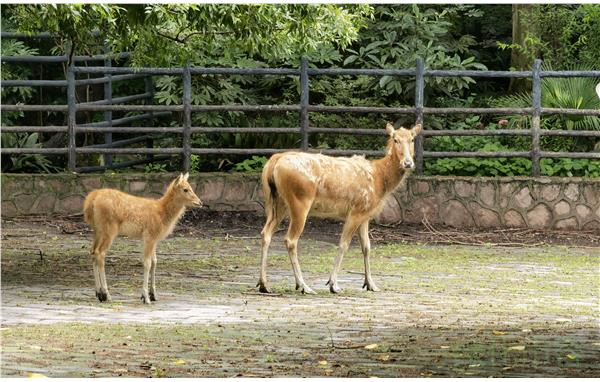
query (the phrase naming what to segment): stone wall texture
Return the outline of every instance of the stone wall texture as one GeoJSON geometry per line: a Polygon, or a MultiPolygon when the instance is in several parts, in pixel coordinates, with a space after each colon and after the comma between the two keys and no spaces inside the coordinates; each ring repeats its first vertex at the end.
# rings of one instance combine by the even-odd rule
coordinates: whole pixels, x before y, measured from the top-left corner
{"type": "MultiPolygon", "coordinates": [[[[412,176],[406,184],[389,197],[377,220],[383,223],[420,223],[426,220],[433,225],[446,225],[456,227],[506,228],[532,228],[600,231],[600,178],[479,178],[457,177],[426,177],[412,176]]],[[[176,174],[53,174],[49,175],[31,174],[1,174],[1,214],[3,218],[33,214],[76,214],[81,212],[86,193],[98,188],[116,188],[129,193],[151,197],[159,197],[176,174]]],[[[263,200],[259,174],[202,173],[190,175],[190,183],[204,203],[212,210],[262,211],[263,200]]]]}

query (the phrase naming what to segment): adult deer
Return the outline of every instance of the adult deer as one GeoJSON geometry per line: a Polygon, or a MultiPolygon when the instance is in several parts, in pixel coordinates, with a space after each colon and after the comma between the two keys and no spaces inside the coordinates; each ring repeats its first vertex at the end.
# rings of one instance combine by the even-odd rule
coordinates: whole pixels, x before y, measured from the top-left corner
{"type": "Polygon", "coordinates": [[[95,282],[96,295],[101,302],[111,300],[107,285],[105,271],[105,256],[113,241],[119,234],[143,239],[144,245],[143,261],[144,269],[143,287],[141,299],[145,303],[156,301],[155,274],[157,261],[156,248],[158,242],[170,234],[187,207],[192,206],[202,206],[201,201],[194,192],[188,181],[189,173],[184,174],[180,174],[169,186],[163,196],[159,199],[152,199],[134,196],[114,189],[100,189],[92,191],[86,198],[84,202],[84,219],[94,230],[91,252],[95,282]],[[149,278],[151,279],[150,291],[148,291],[149,278]]]}
{"type": "Polygon", "coordinates": [[[365,276],[363,287],[371,291],[380,291],[371,278],[369,258],[370,244],[368,233],[369,221],[378,214],[384,204],[385,198],[399,186],[401,182],[414,168],[414,138],[422,131],[422,125],[418,124],[411,129],[400,128],[395,130],[393,124],[387,123],[386,130],[389,135],[384,158],[369,161],[362,156],[354,156],[350,158],[337,158],[324,155],[299,152],[289,152],[273,155],[266,164],[262,173],[262,185],[265,198],[266,223],[262,231],[262,248],[260,277],[257,285],[261,293],[269,293],[266,274],[268,250],[273,233],[283,219],[289,216],[289,226],[285,239],[296,282],[296,289],[300,289],[303,293],[315,293],[304,281],[297,255],[297,242],[304,229],[307,216],[315,216],[339,219],[345,222],[339,244],[339,250],[327,285],[333,294],[341,291],[336,280],[342,260],[349,247],[352,238],[357,229],[364,258],[365,276]]]}

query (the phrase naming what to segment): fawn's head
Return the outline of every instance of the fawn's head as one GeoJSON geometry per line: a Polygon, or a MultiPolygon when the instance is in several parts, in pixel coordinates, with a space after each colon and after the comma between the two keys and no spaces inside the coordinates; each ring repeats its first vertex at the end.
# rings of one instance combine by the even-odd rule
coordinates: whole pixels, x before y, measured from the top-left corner
{"type": "Polygon", "coordinates": [[[401,168],[408,169],[414,168],[415,164],[413,159],[414,155],[414,138],[422,131],[422,125],[420,124],[415,125],[412,129],[405,129],[403,126],[398,129],[394,129],[394,127],[390,122],[386,126],[386,130],[390,137],[387,146],[386,155],[393,155],[398,159],[401,168]]]}
{"type": "Polygon", "coordinates": [[[191,186],[188,182],[189,173],[181,174],[172,182],[171,187],[171,191],[175,199],[182,201],[184,205],[189,206],[202,206],[202,203],[200,199],[194,192],[191,186]]]}

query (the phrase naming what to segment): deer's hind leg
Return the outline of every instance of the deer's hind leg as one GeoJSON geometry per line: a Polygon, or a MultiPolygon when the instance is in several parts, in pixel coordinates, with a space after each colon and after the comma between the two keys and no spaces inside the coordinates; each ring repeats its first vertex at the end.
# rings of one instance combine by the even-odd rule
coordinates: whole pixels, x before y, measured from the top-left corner
{"type": "Polygon", "coordinates": [[[156,251],[155,249],[152,258],[150,274],[150,280],[151,278],[149,294],[150,301],[157,301],[156,286],[155,284],[156,280],[156,270],[157,260],[156,251]]]}
{"type": "Polygon", "coordinates": [[[112,300],[108,290],[105,271],[105,259],[107,252],[118,233],[118,228],[117,224],[111,224],[106,226],[105,226],[99,234],[96,248],[93,254],[94,261],[96,266],[100,285],[100,289],[97,295],[98,299],[102,302],[112,300]]]}
{"type": "Polygon", "coordinates": [[[311,206],[311,202],[307,200],[293,199],[290,204],[289,208],[290,212],[290,221],[288,231],[285,237],[285,242],[292,266],[296,282],[296,290],[300,289],[302,293],[311,294],[316,294],[304,281],[297,255],[297,243],[304,229],[305,223],[311,206]]]}
{"type": "Polygon", "coordinates": [[[260,273],[259,280],[257,284],[261,293],[270,293],[268,287],[266,270],[267,268],[267,264],[268,250],[272,239],[272,235],[286,215],[285,204],[279,199],[275,200],[271,210],[267,212],[267,220],[261,233],[262,237],[261,258],[260,273]]]}
{"type": "Polygon", "coordinates": [[[94,236],[92,240],[92,246],[91,244],[90,254],[92,262],[94,279],[95,283],[95,294],[97,298],[99,298],[101,289],[101,285],[99,272],[96,260],[96,253],[98,249],[98,245],[99,241],[98,235],[96,231],[94,231],[94,236]]]}
{"type": "MultiPolygon", "coordinates": [[[[141,300],[146,304],[150,304],[151,300],[148,289],[149,279],[150,274],[156,250],[157,240],[149,238],[144,238],[144,245],[143,264],[144,268],[143,285],[141,300]]],[[[154,282],[154,276],[153,278],[153,284],[154,282]]],[[[154,292],[153,295],[155,297],[154,292]]],[[[155,263],[154,266],[155,269],[155,263]]]]}

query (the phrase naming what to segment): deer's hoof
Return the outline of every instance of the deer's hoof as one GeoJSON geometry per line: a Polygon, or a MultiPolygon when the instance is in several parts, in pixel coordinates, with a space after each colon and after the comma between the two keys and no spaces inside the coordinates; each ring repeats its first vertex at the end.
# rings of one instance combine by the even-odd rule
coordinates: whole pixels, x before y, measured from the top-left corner
{"type": "Polygon", "coordinates": [[[150,301],[157,301],[157,300],[156,296],[154,292],[150,292],[149,295],[150,301]]]}
{"type": "Polygon", "coordinates": [[[142,294],[141,297],[142,302],[145,304],[150,304],[151,302],[149,297],[142,294]]]}
{"type": "Polygon", "coordinates": [[[301,288],[302,295],[303,294],[316,294],[316,292],[314,291],[309,287],[305,285],[301,288]]]}
{"type": "Polygon", "coordinates": [[[374,282],[370,281],[372,282],[365,281],[363,285],[363,289],[366,288],[368,292],[369,291],[378,292],[382,290],[376,286],[374,282]]]}
{"type": "Polygon", "coordinates": [[[331,293],[337,294],[341,292],[341,288],[338,285],[336,280],[336,282],[332,282],[332,281],[330,278],[326,284],[327,286],[328,284],[331,293]]]}
{"type": "Polygon", "coordinates": [[[265,283],[260,282],[256,285],[259,287],[259,292],[262,293],[267,293],[265,294],[271,293],[269,289],[267,287],[265,283]]]}
{"type": "Polygon", "coordinates": [[[107,292],[99,291],[101,292],[96,292],[96,296],[99,300],[101,302],[110,301],[110,297],[107,292]]]}

